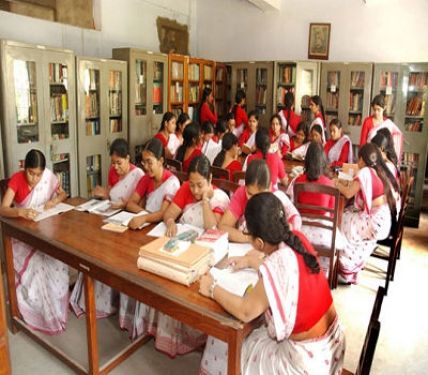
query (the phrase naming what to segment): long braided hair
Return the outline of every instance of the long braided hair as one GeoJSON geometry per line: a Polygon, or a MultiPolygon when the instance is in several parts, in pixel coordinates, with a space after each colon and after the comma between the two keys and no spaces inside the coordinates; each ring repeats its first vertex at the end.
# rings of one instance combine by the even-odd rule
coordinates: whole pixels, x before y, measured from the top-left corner
{"type": "Polygon", "coordinates": [[[316,256],[308,252],[298,237],[291,231],[287,222],[286,216],[283,205],[279,199],[272,193],[268,192],[255,194],[248,202],[245,211],[245,217],[247,229],[252,236],[261,238],[263,241],[273,245],[277,245],[283,242],[289,246],[295,252],[303,256],[305,264],[310,270],[311,273],[320,273],[320,267],[316,256]]]}

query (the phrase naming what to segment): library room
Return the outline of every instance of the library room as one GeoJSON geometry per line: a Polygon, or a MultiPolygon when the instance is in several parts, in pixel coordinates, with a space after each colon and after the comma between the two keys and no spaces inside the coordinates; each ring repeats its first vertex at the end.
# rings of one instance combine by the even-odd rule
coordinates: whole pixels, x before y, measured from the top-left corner
{"type": "Polygon", "coordinates": [[[426,28],[427,0],[0,0],[0,375],[89,374],[266,374],[391,374],[426,374],[428,366],[428,301],[416,290],[426,284],[428,265],[428,43],[426,28]]]}

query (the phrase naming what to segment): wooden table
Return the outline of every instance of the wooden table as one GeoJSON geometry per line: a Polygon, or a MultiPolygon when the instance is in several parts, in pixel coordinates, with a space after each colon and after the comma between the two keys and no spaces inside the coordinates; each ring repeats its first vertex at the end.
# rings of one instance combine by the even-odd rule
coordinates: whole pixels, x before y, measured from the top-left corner
{"type": "MultiPolygon", "coordinates": [[[[150,338],[141,337],[132,343],[107,363],[100,368],[99,363],[96,330],[95,300],[93,280],[95,279],[131,296],[182,322],[228,343],[229,350],[228,367],[228,374],[239,374],[241,346],[244,338],[254,327],[256,323],[244,324],[230,315],[216,302],[199,294],[197,284],[187,287],[138,269],[136,264],[139,247],[153,239],[146,235],[150,227],[140,231],[127,231],[121,234],[101,230],[102,218],[98,216],[73,210],[63,214],[43,220],[37,223],[20,219],[1,218],[3,239],[7,265],[6,269],[12,321],[14,333],[21,329],[79,373],[100,374],[107,373],[128,357],[150,338]],[[84,274],[87,320],[87,339],[89,370],[85,368],[49,343],[42,334],[30,329],[19,315],[16,295],[12,253],[11,236],[25,242],[80,271],[84,274]]],[[[69,204],[80,204],[83,200],[75,198],[70,200],[69,204]]]]}
{"type": "Polygon", "coordinates": [[[0,375],[6,375],[11,373],[10,360],[7,333],[7,327],[5,311],[5,303],[3,287],[3,279],[0,265],[0,375]]]}

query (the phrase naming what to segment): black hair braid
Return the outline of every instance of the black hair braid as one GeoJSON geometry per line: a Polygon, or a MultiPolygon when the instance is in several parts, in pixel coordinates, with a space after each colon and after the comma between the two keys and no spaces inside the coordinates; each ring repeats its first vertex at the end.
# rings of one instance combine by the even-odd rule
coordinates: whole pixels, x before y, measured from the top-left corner
{"type": "Polygon", "coordinates": [[[215,158],[213,162],[213,166],[219,167],[221,168],[224,162],[226,153],[226,149],[223,148],[218,154],[215,158]]]}

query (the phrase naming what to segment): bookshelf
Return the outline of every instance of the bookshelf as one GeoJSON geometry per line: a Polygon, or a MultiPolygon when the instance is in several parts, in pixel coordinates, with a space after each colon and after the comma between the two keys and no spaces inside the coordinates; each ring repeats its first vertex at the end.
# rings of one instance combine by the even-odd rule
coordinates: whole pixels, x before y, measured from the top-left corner
{"type": "Polygon", "coordinates": [[[9,177],[15,172],[24,167],[25,154],[32,148],[40,149],[46,157],[47,167],[53,171],[59,178],[65,191],[70,196],[78,196],[77,161],[75,75],[74,55],[72,51],[32,45],[2,40],[1,45],[2,100],[3,145],[5,158],[5,167],[4,176],[9,177]]]}
{"type": "Polygon", "coordinates": [[[295,111],[301,115],[303,119],[309,120],[312,116],[309,107],[310,96],[318,94],[319,80],[319,63],[315,62],[278,61],[274,62],[274,92],[273,111],[277,113],[284,108],[284,100],[286,92],[292,92],[295,97],[295,111]]]}
{"type": "Polygon", "coordinates": [[[359,145],[361,126],[364,118],[370,114],[370,100],[372,77],[372,71],[373,65],[369,63],[321,63],[321,84],[320,95],[323,102],[326,118],[326,126],[334,118],[339,118],[346,132],[350,137],[355,147],[359,145]]]}
{"type": "Polygon", "coordinates": [[[260,125],[269,126],[269,120],[272,114],[273,102],[273,81],[274,71],[273,62],[236,62],[231,64],[231,71],[232,75],[231,80],[231,96],[233,101],[238,89],[243,89],[246,93],[246,110],[250,111],[254,109],[258,110],[260,125]]]}
{"type": "Polygon", "coordinates": [[[168,90],[167,86],[168,68],[168,55],[134,48],[118,48],[113,50],[113,58],[127,62],[128,70],[128,91],[129,105],[128,110],[129,121],[128,136],[131,154],[131,159],[134,160],[137,153],[142,149],[142,145],[157,133],[159,128],[163,113],[167,111],[167,101],[168,90]]]}
{"type": "Polygon", "coordinates": [[[228,112],[232,106],[231,97],[231,66],[224,63],[216,62],[215,65],[215,99],[216,111],[219,117],[224,117],[228,112]]]}
{"type": "Polygon", "coordinates": [[[187,95],[185,95],[187,92],[187,65],[188,57],[183,55],[175,54],[168,54],[168,67],[169,65],[168,74],[168,111],[175,113],[177,117],[183,112],[187,112],[187,95]]]}
{"type": "Polygon", "coordinates": [[[122,61],[81,57],[76,57],[76,64],[78,71],[77,87],[78,103],[77,111],[78,115],[78,127],[79,175],[80,195],[86,197],[91,196],[93,188],[97,185],[107,186],[107,175],[110,164],[109,148],[111,143],[118,138],[123,138],[127,139],[128,125],[127,96],[127,63],[122,61]]]}

